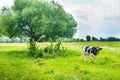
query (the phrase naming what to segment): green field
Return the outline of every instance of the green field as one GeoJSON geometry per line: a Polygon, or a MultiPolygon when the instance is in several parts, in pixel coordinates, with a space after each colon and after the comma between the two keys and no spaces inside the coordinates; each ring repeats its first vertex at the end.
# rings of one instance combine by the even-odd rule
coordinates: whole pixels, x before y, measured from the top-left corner
{"type": "MultiPolygon", "coordinates": [[[[120,80],[120,42],[83,42],[79,43],[64,43],[61,45],[67,48],[67,54],[69,54],[65,57],[59,56],[55,58],[44,58],[46,57],[40,58],[36,58],[38,59],[27,57],[26,55],[27,51],[27,44],[21,43],[23,44],[17,43],[12,44],[14,43],[9,44],[1,43],[0,46],[0,80],[120,80]],[[87,57],[87,61],[85,62],[83,58],[80,57],[82,53],[82,49],[80,48],[84,45],[88,45],[99,46],[103,48],[103,49],[97,57],[97,58],[96,62],[91,62],[89,61],[89,57],[87,57]]],[[[40,43],[36,44],[38,45],[42,48],[43,48],[49,44],[47,43],[40,43]]]]}

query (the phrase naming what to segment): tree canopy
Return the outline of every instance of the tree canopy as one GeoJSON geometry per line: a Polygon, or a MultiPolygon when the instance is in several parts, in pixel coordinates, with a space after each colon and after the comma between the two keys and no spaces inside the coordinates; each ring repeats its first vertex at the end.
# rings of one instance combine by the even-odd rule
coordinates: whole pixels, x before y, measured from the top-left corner
{"type": "Polygon", "coordinates": [[[62,6],[57,3],[59,2],[52,1],[34,0],[14,0],[14,5],[10,8],[3,8],[2,12],[0,16],[0,26],[4,33],[4,35],[11,37],[9,38],[15,37],[26,36],[30,38],[30,40],[33,39],[36,41],[47,40],[50,38],[54,40],[59,37],[64,37],[71,38],[74,34],[76,32],[76,28],[77,24],[73,17],[70,14],[66,13],[62,6]]]}
{"type": "Polygon", "coordinates": [[[91,36],[89,35],[87,35],[86,38],[87,41],[91,41],[91,36]]]}

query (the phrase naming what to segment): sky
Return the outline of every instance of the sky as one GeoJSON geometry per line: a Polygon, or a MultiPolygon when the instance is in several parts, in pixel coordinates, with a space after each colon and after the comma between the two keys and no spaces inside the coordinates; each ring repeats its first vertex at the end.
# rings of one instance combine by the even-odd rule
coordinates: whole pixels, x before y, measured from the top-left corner
{"type": "MultiPolygon", "coordinates": [[[[77,26],[77,31],[75,35],[73,36],[76,38],[84,38],[88,35],[94,36],[98,38],[101,37],[106,37],[104,38],[112,36],[115,37],[119,37],[120,39],[120,0],[55,0],[57,1],[62,5],[66,12],[67,12],[73,15],[74,19],[76,20],[78,25],[77,26]]],[[[0,9],[3,6],[11,6],[13,4],[13,0],[0,0],[0,9]]]]}

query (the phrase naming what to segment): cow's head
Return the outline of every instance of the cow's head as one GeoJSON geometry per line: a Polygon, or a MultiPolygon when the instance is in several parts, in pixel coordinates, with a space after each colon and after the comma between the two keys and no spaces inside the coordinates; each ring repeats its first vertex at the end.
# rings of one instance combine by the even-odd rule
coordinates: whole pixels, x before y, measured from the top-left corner
{"type": "Polygon", "coordinates": [[[96,56],[98,54],[101,49],[102,51],[102,48],[98,47],[92,47],[92,51],[96,56]]]}
{"type": "Polygon", "coordinates": [[[102,48],[98,47],[96,47],[97,49],[98,54],[101,49],[102,51],[102,48]]]}

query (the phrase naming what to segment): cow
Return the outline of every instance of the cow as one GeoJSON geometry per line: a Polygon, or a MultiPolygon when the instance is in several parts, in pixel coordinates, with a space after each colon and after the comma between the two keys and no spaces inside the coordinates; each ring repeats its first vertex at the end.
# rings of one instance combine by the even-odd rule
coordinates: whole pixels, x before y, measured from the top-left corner
{"type": "Polygon", "coordinates": [[[98,54],[101,49],[102,51],[102,48],[93,46],[88,46],[86,45],[82,47],[84,60],[86,61],[86,55],[89,55],[90,57],[90,61],[91,61],[93,57],[95,62],[96,61],[96,57],[98,54]]]}

